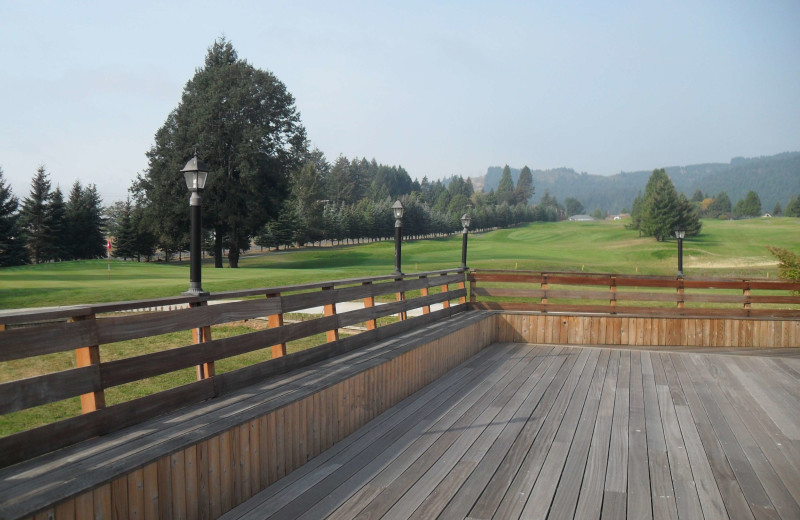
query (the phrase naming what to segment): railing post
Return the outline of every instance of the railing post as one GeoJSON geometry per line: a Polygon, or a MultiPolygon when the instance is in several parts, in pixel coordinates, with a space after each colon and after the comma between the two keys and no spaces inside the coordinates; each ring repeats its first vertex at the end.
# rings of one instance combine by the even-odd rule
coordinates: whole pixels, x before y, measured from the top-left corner
{"type": "Polygon", "coordinates": [[[468,272],[468,277],[470,284],[470,303],[474,305],[477,301],[475,293],[475,289],[477,285],[477,280],[476,280],[474,271],[469,273],[468,272]]]}
{"type": "MultiPolygon", "coordinates": [[[[324,317],[332,316],[336,315],[336,308],[335,303],[324,304],[324,317]]],[[[326,338],[328,342],[337,341],[339,338],[338,327],[335,328],[326,332],[326,338]]],[[[333,289],[333,286],[327,286],[322,288],[323,291],[328,291],[333,289]]]]}
{"type": "MultiPolygon", "coordinates": [[[[283,326],[284,323],[282,311],[276,314],[268,316],[268,327],[271,329],[283,326]]],[[[271,346],[272,359],[286,355],[286,343],[281,343],[271,346]]],[[[270,293],[266,294],[266,299],[275,298],[280,298],[280,292],[276,293],[270,293]]]]}
{"type": "MultiPolygon", "coordinates": [[[[374,296],[369,296],[364,298],[364,307],[367,308],[374,307],[374,296]]],[[[373,330],[377,327],[376,319],[372,318],[372,319],[367,320],[366,325],[367,330],[373,330]]],[[[361,286],[372,285],[371,281],[363,282],[361,286]]]]}
{"type": "Polygon", "coordinates": [[[743,286],[744,284],[743,293],[744,298],[745,296],[745,301],[743,305],[745,310],[748,311],[747,313],[749,316],[749,310],[751,309],[750,294],[750,286],[749,281],[743,279],[743,286]]]}
{"type": "MultiPolygon", "coordinates": [[[[462,279],[458,284],[459,289],[466,289],[466,272],[465,270],[462,274],[463,278],[462,279]]],[[[459,302],[460,304],[464,304],[467,302],[466,293],[465,295],[459,298],[459,302]]]]}
{"type": "Polygon", "coordinates": [[[684,308],[684,279],[681,275],[677,280],[678,281],[677,292],[677,307],[681,309],[684,308]]]}
{"type": "Polygon", "coordinates": [[[611,312],[613,315],[616,311],[617,301],[617,295],[616,276],[611,276],[611,281],[610,288],[611,296],[610,300],[611,312]]]}
{"type": "MultiPolygon", "coordinates": [[[[427,286],[420,289],[421,295],[422,296],[424,297],[429,295],[429,290],[427,286]]],[[[430,312],[430,306],[425,304],[422,308],[423,315],[424,314],[429,314],[430,312]]],[[[427,275],[423,275],[419,277],[422,279],[427,279],[427,275]]]]}
{"type": "MultiPolygon", "coordinates": [[[[99,345],[93,345],[75,349],[76,364],[78,368],[87,366],[100,364],[100,356],[99,345]]],[[[104,390],[102,389],[81,395],[81,407],[82,413],[89,413],[105,407],[105,401],[104,390]]],[[[73,322],[81,321],[90,319],[94,320],[96,315],[92,314],[87,316],[77,316],[72,318],[73,322]]]]}
{"type": "MultiPolygon", "coordinates": [[[[405,291],[398,291],[396,294],[396,301],[404,301],[405,299],[405,291]]],[[[399,313],[399,320],[402,321],[407,319],[407,311],[403,311],[399,313]]],[[[403,278],[395,278],[394,282],[403,282],[403,278]]]]}
{"type": "MultiPolygon", "coordinates": [[[[445,293],[450,291],[449,290],[449,284],[442,284],[441,287],[441,292],[445,293]]],[[[442,302],[443,308],[449,308],[450,304],[449,300],[445,300],[442,302]]],[[[442,272],[441,276],[447,276],[447,274],[442,272]]]]}
{"type": "MultiPolygon", "coordinates": [[[[196,366],[197,381],[213,377],[215,374],[215,365],[213,361],[201,364],[196,366]]],[[[198,344],[212,340],[211,339],[211,330],[210,326],[206,326],[192,329],[193,341],[194,344],[198,344]]],[[[198,302],[190,303],[190,308],[194,308],[207,306],[207,301],[202,301],[198,302]]]]}
{"type": "Polygon", "coordinates": [[[547,290],[548,290],[547,275],[543,273],[542,272],[542,277],[541,288],[543,292],[543,295],[541,299],[541,304],[543,305],[548,305],[547,290]]]}

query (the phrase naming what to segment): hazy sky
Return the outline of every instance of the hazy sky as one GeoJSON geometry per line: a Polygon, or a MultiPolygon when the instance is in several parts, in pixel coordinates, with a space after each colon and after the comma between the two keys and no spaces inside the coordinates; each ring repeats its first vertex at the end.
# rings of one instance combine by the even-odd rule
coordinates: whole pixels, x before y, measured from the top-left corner
{"type": "Polygon", "coordinates": [[[242,1],[220,2],[57,2],[0,0],[0,166],[20,200],[28,194],[35,169],[43,164],[67,195],[74,180],[96,184],[106,204],[124,198],[133,178],[147,167],[145,152],[215,39],[224,34],[243,57],[256,67],[272,71],[293,94],[311,143],[333,160],[340,154],[404,166],[413,178],[482,175],[491,165],[538,168],[571,167],[594,175],[711,162],[800,150],[800,0],[649,1],[458,2],[242,1]]]}

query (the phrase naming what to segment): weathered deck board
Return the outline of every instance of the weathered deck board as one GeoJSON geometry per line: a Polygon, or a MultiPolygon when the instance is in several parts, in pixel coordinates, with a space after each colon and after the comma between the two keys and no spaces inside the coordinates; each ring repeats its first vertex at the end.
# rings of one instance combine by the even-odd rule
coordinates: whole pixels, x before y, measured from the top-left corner
{"type": "Polygon", "coordinates": [[[649,349],[496,344],[405,400],[301,468],[227,514],[222,518],[574,518],[757,518],[795,519],[799,517],[800,476],[796,432],[800,431],[800,411],[796,402],[800,359],[748,352],[748,356],[649,349]]]}

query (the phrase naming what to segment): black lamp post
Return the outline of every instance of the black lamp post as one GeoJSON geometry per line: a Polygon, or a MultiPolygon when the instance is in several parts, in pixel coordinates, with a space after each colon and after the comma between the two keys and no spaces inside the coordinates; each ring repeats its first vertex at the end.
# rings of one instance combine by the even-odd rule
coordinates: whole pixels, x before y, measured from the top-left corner
{"type": "Polygon", "coordinates": [[[461,267],[467,270],[467,265],[466,261],[467,257],[467,245],[468,229],[471,222],[471,217],[468,212],[462,215],[461,219],[460,219],[463,227],[462,234],[462,263],[461,267]]]}
{"type": "Polygon", "coordinates": [[[187,186],[191,192],[190,203],[191,232],[190,259],[190,285],[188,290],[182,294],[190,296],[201,296],[210,294],[202,290],[201,277],[201,194],[208,176],[208,172],[204,163],[199,159],[195,150],[194,156],[189,160],[181,171],[184,175],[187,186]]]}
{"type": "Polygon", "coordinates": [[[392,206],[393,214],[395,218],[395,268],[394,275],[402,276],[401,267],[401,251],[402,229],[402,219],[404,212],[404,207],[398,199],[392,206]]]}
{"type": "Polygon", "coordinates": [[[681,228],[676,228],[675,235],[678,241],[678,276],[683,278],[683,240],[685,237],[685,230],[681,228]]]}

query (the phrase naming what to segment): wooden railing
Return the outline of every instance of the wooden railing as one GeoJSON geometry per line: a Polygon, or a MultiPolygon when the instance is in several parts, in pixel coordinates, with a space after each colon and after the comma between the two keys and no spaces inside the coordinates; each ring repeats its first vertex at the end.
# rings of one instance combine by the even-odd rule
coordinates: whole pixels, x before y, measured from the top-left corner
{"type": "Polygon", "coordinates": [[[771,317],[800,318],[800,283],[765,279],[724,279],[588,273],[499,271],[480,270],[469,273],[471,307],[478,309],[517,310],[549,312],[620,314],[655,316],[682,316],[771,317]]]}
{"type": "Polygon", "coordinates": [[[283,373],[366,345],[467,309],[463,268],[433,272],[331,281],[300,285],[215,293],[205,297],[177,297],[152,300],[0,312],[0,363],[74,350],[76,368],[0,383],[0,415],[79,396],[83,414],[0,438],[0,467],[135,424],[158,415],[247,386],[269,376],[283,373]],[[105,389],[191,367],[197,367],[197,381],[111,406],[106,406],[105,389]],[[100,346],[185,330],[193,330],[193,344],[115,360],[104,360],[100,346]],[[211,339],[212,325],[266,317],[270,328],[232,337],[211,339]],[[216,374],[215,361],[271,347],[271,358],[224,374],[216,374]],[[287,355],[286,343],[325,332],[327,342],[319,346],[287,355]],[[323,306],[323,316],[285,325],[284,314],[323,306]],[[366,331],[340,339],[339,328],[364,323],[366,331]],[[355,300],[364,301],[364,308],[337,313],[336,304],[355,300]],[[397,314],[401,320],[379,326],[378,318],[397,314]],[[375,306],[375,298],[394,294],[396,301],[375,306]],[[421,309],[422,315],[408,319],[409,310],[421,309]],[[431,311],[433,304],[442,304],[442,310],[431,311]],[[156,309],[150,312],[129,312],[143,309],[156,309]],[[409,292],[420,296],[407,298],[409,292]]]}

